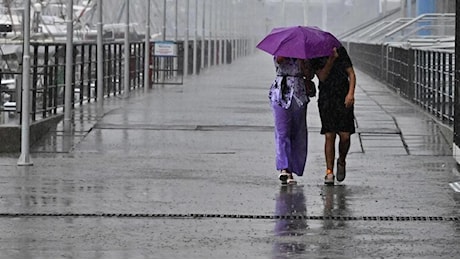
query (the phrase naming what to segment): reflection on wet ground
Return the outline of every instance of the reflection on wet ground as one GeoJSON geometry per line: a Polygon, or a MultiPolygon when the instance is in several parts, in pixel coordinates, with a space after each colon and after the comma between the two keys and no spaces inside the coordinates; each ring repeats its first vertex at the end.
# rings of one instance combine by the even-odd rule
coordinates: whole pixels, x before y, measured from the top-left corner
{"type": "Polygon", "coordinates": [[[276,238],[273,247],[273,253],[275,258],[282,258],[293,257],[307,254],[312,250],[320,251],[331,246],[325,241],[315,241],[315,243],[311,243],[311,239],[317,238],[320,240],[330,230],[346,228],[346,218],[335,219],[336,216],[349,216],[350,212],[347,208],[347,189],[346,185],[326,186],[321,187],[321,196],[323,203],[323,216],[321,216],[321,224],[319,227],[317,221],[312,221],[312,228],[307,224],[307,220],[312,218],[307,216],[307,207],[306,198],[303,185],[283,185],[276,197],[275,216],[281,217],[275,221],[274,233],[276,238]]]}
{"type": "Polygon", "coordinates": [[[336,220],[331,219],[333,218],[326,218],[332,216],[349,216],[350,214],[347,208],[347,191],[345,185],[337,185],[333,186],[326,186],[322,187],[321,195],[323,200],[324,208],[324,216],[323,229],[332,229],[336,227],[341,227],[345,226],[346,222],[342,219],[336,220]]]}
{"type": "Polygon", "coordinates": [[[292,185],[282,185],[279,193],[276,198],[275,215],[289,217],[287,218],[281,218],[276,220],[274,232],[275,231],[275,236],[282,237],[274,242],[274,253],[277,257],[281,257],[292,254],[299,254],[305,251],[307,246],[302,239],[296,239],[295,237],[303,236],[307,231],[307,220],[304,218],[288,218],[291,217],[305,217],[307,214],[306,201],[302,186],[292,185]]]}

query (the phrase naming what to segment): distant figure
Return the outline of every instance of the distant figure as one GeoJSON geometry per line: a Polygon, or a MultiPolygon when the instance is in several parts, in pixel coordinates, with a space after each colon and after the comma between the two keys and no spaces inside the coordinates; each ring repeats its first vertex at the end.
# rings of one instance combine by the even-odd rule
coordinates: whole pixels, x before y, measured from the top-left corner
{"type": "Polygon", "coordinates": [[[319,92],[318,105],[322,125],[321,134],[325,135],[325,148],[326,169],[325,184],[330,185],[334,185],[335,140],[337,134],[339,137],[339,157],[337,161],[337,181],[341,182],[345,179],[346,173],[346,159],[350,146],[350,135],[355,133],[354,116],[354,98],[356,79],[351,60],[345,48],[341,47],[337,49],[335,47],[332,54],[328,57],[316,58],[311,61],[313,67],[319,80],[319,92]]]}
{"type": "MultiPolygon", "coordinates": [[[[273,111],[275,131],[276,165],[277,170],[280,171],[279,178],[282,184],[295,184],[296,182],[293,177],[293,173],[299,176],[303,175],[307,154],[308,136],[306,118],[307,106],[310,100],[307,91],[307,86],[311,86],[311,80],[314,76],[314,72],[311,68],[310,64],[307,60],[275,56],[274,61],[277,75],[270,88],[269,97],[273,111]]],[[[314,84],[312,91],[314,90],[314,84]]]]}

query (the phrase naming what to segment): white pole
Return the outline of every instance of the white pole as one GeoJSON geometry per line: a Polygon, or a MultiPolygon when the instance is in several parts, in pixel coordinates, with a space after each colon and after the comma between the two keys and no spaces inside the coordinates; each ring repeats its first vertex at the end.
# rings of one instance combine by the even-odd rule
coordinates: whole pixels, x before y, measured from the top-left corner
{"type": "Polygon", "coordinates": [[[282,22],[284,26],[287,26],[286,11],[285,0],[282,0],[282,12],[281,10],[282,16],[282,22]]]}
{"type": "MultiPolygon", "coordinates": [[[[167,1],[165,0],[163,2],[163,14],[162,33],[162,40],[166,42],[166,35],[167,31],[166,27],[167,19],[167,1]]],[[[162,84],[164,83],[165,78],[165,74],[164,67],[165,69],[164,57],[160,57],[160,62],[159,67],[160,69],[158,77],[158,81],[162,84]]],[[[175,37],[177,40],[177,0],[176,1],[175,9],[176,15],[176,22],[175,37]]],[[[174,67],[176,67],[176,58],[174,61],[174,67]]]]}
{"type": "Polygon", "coordinates": [[[214,48],[214,54],[213,58],[215,67],[217,64],[217,55],[218,57],[217,50],[217,42],[218,38],[217,33],[218,29],[217,24],[217,4],[215,1],[211,0],[213,8],[212,12],[213,16],[213,30],[214,48]]]}
{"type": "Polygon", "coordinates": [[[241,26],[241,22],[239,18],[239,12],[234,11],[237,10],[238,10],[238,3],[235,3],[234,1],[234,5],[237,5],[233,7],[234,15],[233,13],[234,25],[234,30],[235,46],[234,59],[238,58],[239,56],[240,41],[240,37],[241,31],[240,32],[241,26]]]}
{"type": "MultiPolygon", "coordinates": [[[[176,0],[175,3],[175,36],[174,38],[176,43],[178,40],[178,0],[176,0]]],[[[166,21],[166,0],[164,2],[164,15],[165,19],[164,21],[164,25],[165,27],[166,21]]],[[[163,39],[164,41],[166,36],[166,31],[164,34],[165,35],[163,39]]]]}
{"type": "Polygon", "coordinates": [[[235,24],[234,10],[234,6],[235,4],[233,0],[230,5],[230,8],[229,13],[230,11],[229,18],[230,21],[229,26],[229,36],[231,44],[231,58],[232,62],[234,61],[235,57],[234,53],[236,45],[235,44],[234,28],[235,24]]]}
{"type": "Polygon", "coordinates": [[[201,45],[201,68],[202,70],[205,66],[204,67],[205,57],[205,23],[206,7],[205,0],[202,0],[202,21],[201,45]]]}
{"type": "Polygon", "coordinates": [[[387,0],[383,0],[383,15],[386,15],[387,13],[387,0]]]}
{"type": "MultiPolygon", "coordinates": [[[[211,60],[212,54],[212,32],[213,28],[212,15],[212,9],[213,1],[211,0],[209,4],[209,10],[208,35],[208,68],[211,67],[212,63],[212,58],[211,60]]],[[[208,0],[204,0],[207,1],[208,3],[208,0]]]]}
{"type": "Polygon", "coordinates": [[[186,0],[186,6],[185,10],[186,14],[186,26],[185,30],[184,49],[184,76],[187,76],[188,74],[188,58],[189,50],[188,46],[189,42],[189,4],[190,0],[186,0]]]}
{"type": "Polygon", "coordinates": [[[125,9],[126,15],[125,27],[124,44],[124,96],[125,98],[129,97],[130,85],[130,54],[129,33],[129,11],[130,1],[128,0],[126,2],[126,11],[125,9]]]}
{"type": "MultiPolygon", "coordinates": [[[[174,31],[175,29],[174,37],[174,41],[177,47],[178,37],[178,0],[175,0],[174,13],[175,20],[174,31]]],[[[176,78],[178,74],[179,65],[178,57],[174,57],[176,58],[173,58],[173,67],[174,69],[173,76],[176,78]]],[[[165,0],[164,5],[164,10],[165,18],[166,16],[166,0],[165,0]]],[[[161,67],[164,68],[164,62],[162,57],[161,60],[161,67]]],[[[162,74],[160,74],[162,78],[162,83],[164,78],[163,73],[163,71],[162,74]]],[[[162,39],[165,40],[166,38],[166,30],[165,32],[165,37],[162,39]]],[[[165,19],[164,24],[166,24],[166,17],[165,19]]]]}
{"type": "Polygon", "coordinates": [[[304,11],[303,9],[304,17],[304,25],[308,25],[308,12],[310,4],[310,1],[308,0],[304,0],[303,7],[304,11]]]}
{"type": "Polygon", "coordinates": [[[99,109],[102,115],[102,108],[104,100],[104,96],[103,85],[104,81],[103,62],[103,18],[102,20],[103,14],[103,0],[98,0],[97,7],[97,21],[98,19],[97,26],[97,102],[99,109]]]}
{"type": "Polygon", "coordinates": [[[327,10],[328,0],[323,0],[322,11],[322,28],[320,29],[327,30],[327,10]]]}
{"type": "Polygon", "coordinates": [[[194,30],[193,49],[193,75],[196,75],[197,73],[197,49],[198,23],[198,2],[199,1],[195,0],[195,23],[194,30]]]}
{"type": "Polygon", "coordinates": [[[407,13],[408,11],[407,16],[407,17],[411,18],[413,17],[412,10],[412,0],[408,0],[407,2],[408,6],[407,7],[407,13]]]}
{"type": "Polygon", "coordinates": [[[221,56],[222,48],[222,41],[221,43],[222,35],[222,11],[221,9],[222,3],[221,1],[217,1],[216,20],[216,29],[218,40],[217,38],[218,45],[217,60],[216,64],[221,65],[222,63],[222,54],[221,56]]]}
{"type": "Polygon", "coordinates": [[[67,32],[66,47],[66,54],[65,77],[65,85],[64,108],[64,131],[70,131],[71,127],[71,121],[72,99],[72,84],[73,78],[72,80],[73,72],[73,0],[68,0],[67,9],[67,18],[66,22],[67,26],[66,28],[67,32]]]}
{"type": "Polygon", "coordinates": [[[229,20],[228,15],[228,1],[225,1],[223,7],[223,13],[222,15],[224,19],[223,20],[223,36],[224,34],[223,41],[223,52],[222,56],[223,60],[223,64],[227,64],[227,48],[228,32],[228,24],[229,20]]]}
{"type": "Polygon", "coordinates": [[[34,163],[31,161],[29,148],[30,128],[30,124],[29,120],[30,112],[29,104],[30,100],[30,0],[26,0],[24,3],[24,15],[23,34],[24,38],[23,51],[23,59],[22,84],[23,92],[22,90],[21,127],[21,154],[18,160],[17,164],[20,166],[30,166],[34,163]]]}
{"type": "Polygon", "coordinates": [[[219,21],[218,25],[219,35],[220,40],[219,41],[219,64],[222,65],[223,63],[223,49],[224,37],[224,33],[223,20],[224,22],[223,15],[224,14],[223,7],[223,1],[219,1],[219,12],[218,10],[219,17],[219,21]]]}
{"type": "Polygon", "coordinates": [[[150,68],[150,61],[151,57],[150,50],[150,10],[151,5],[150,4],[150,0],[146,0],[147,2],[147,13],[146,22],[145,43],[145,47],[144,74],[144,91],[147,91],[150,86],[150,72],[149,74],[150,68]]]}

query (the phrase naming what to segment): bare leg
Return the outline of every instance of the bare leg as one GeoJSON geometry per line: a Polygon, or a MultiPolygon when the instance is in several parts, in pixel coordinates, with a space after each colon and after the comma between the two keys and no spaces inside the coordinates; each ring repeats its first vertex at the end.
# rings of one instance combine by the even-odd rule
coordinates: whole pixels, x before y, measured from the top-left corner
{"type": "Polygon", "coordinates": [[[338,161],[343,165],[345,163],[346,157],[348,153],[350,146],[350,133],[348,132],[340,132],[339,134],[340,138],[339,145],[339,157],[338,161]]]}
{"type": "Polygon", "coordinates": [[[328,170],[329,168],[332,172],[334,168],[335,152],[335,144],[336,134],[331,132],[329,132],[325,134],[325,150],[326,166],[328,170]]]}

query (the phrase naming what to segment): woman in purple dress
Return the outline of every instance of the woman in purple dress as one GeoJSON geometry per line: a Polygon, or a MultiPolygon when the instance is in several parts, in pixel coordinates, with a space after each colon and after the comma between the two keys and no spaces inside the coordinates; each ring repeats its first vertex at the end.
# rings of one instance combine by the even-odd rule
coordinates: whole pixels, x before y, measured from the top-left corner
{"type": "Polygon", "coordinates": [[[279,178],[283,184],[296,184],[293,175],[302,176],[304,171],[307,155],[308,135],[306,119],[307,106],[310,100],[307,87],[314,75],[308,60],[284,57],[274,57],[274,62],[276,69],[276,78],[273,82],[270,89],[269,97],[273,111],[275,131],[276,169],[280,171],[279,178]]]}

